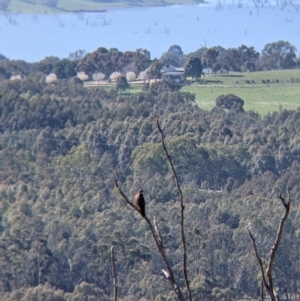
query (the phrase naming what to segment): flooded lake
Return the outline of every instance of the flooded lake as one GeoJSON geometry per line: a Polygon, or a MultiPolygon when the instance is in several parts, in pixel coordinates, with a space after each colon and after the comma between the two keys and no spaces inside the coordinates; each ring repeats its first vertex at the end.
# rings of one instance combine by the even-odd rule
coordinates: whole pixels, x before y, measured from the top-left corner
{"type": "Polygon", "coordinates": [[[53,55],[62,58],[68,57],[69,53],[79,49],[91,52],[101,46],[108,48],[117,48],[121,51],[145,48],[151,52],[151,58],[159,57],[172,45],[176,44],[181,46],[185,54],[194,51],[203,46],[211,47],[219,45],[226,48],[235,47],[242,45],[253,46],[257,51],[261,51],[265,44],[281,40],[288,41],[300,51],[300,6],[288,5],[284,7],[272,6],[258,8],[253,5],[224,5],[219,4],[187,6],[179,6],[140,8],[113,10],[103,13],[82,13],[59,15],[21,15],[16,14],[0,15],[0,53],[11,59],[19,59],[31,62],[39,61],[47,56],[53,55]]]}

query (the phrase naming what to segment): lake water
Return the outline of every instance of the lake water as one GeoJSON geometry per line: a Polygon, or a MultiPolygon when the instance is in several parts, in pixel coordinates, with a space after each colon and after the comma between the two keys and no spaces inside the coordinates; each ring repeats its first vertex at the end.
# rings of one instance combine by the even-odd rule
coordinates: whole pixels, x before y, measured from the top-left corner
{"type": "Polygon", "coordinates": [[[219,45],[226,48],[237,47],[241,45],[254,46],[257,51],[261,51],[265,44],[282,40],[288,41],[300,50],[300,5],[291,5],[281,8],[274,6],[256,8],[252,5],[248,4],[239,9],[236,5],[232,6],[226,5],[220,10],[216,4],[209,5],[181,6],[123,9],[109,11],[105,13],[88,13],[57,15],[0,15],[0,53],[11,59],[19,59],[31,62],[39,61],[47,56],[53,55],[61,58],[68,57],[69,53],[79,49],[91,52],[101,46],[108,48],[116,47],[121,51],[145,48],[151,52],[151,58],[160,57],[170,46],[175,44],[181,46],[185,54],[194,51],[203,46],[211,47],[219,45]]]}

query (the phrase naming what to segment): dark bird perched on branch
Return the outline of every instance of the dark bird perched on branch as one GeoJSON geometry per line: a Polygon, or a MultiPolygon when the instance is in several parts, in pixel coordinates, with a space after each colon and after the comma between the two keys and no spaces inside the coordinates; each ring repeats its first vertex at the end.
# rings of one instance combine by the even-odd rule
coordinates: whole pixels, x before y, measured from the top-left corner
{"type": "Polygon", "coordinates": [[[144,191],[140,190],[139,191],[135,196],[135,202],[139,209],[142,216],[143,217],[145,217],[145,201],[143,196],[143,192],[144,191]]]}

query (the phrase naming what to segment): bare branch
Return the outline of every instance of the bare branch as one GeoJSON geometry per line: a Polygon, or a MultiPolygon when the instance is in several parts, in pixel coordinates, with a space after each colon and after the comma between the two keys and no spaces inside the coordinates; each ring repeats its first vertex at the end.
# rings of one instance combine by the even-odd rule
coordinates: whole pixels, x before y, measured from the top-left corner
{"type": "Polygon", "coordinates": [[[248,228],[248,230],[253,246],[255,253],[257,259],[260,266],[261,272],[263,278],[263,282],[269,295],[271,300],[274,301],[277,299],[275,295],[274,290],[272,271],[276,253],[280,244],[281,239],[283,234],[283,230],[284,224],[289,214],[291,201],[290,203],[290,191],[289,194],[289,199],[287,204],[281,194],[280,195],[279,197],[285,209],[285,211],[281,219],[278,227],[277,232],[276,238],[274,244],[271,249],[270,255],[268,260],[268,264],[266,268],[266,273],[265,271],[262,260],[259,256],[258,253],[256,244],[255,239],[253,235],[250,231],[248,228]]]}
{"type": "Polygon", "coordinates": [[[86,272],[86,268],[85,268],[82,274],[82,276],[77,283],[78,286],[83,280],[85,276],[86,272]]]}
{"type": "Polygon", "coordinates": [[[256,257],[260,267],[263,280],[262,280],[269,294],[269,286],[266,280],[266,279],[264,271],[263,262],[259,255],[257,250],[256,241],[253,235],[249,229],[247,229],[251,240],[252,242],[256,257]]]}
{"type": "Polygon", "coordinates": [[[183,196],[182,191],[180,187],[179,180],[172,161],[165,144],[163,132],[161,128],[157,116],[156,119],[156,124],[161,136],[161,140],[164,151],[171,167],[174,177],[178,192],[179,192],[180,198],[180,208],[181,218],[180,222],[181,228],[181,236],[183,248],[183,270],[186,287],[188,292],[189,300],[192,301],[192,296],[189,283],[187,271],[187,255],[185,238],[184,229],[184,210],[185,208],[183,204],[183,196]]]}
{"type": "Polygon", "coordinates": [[[290,201],[290,192],[289,195],[289,199],[288,203],[286,203],[284,197],[282,197],[281,193],[279,197],[285,209],[287,210],[288,205],[289,207],[290,201]]]}
{"type": "MultiPolygon", "coordinates": [[[[175,280],[173,272],[165,254],[164,250],[162,246],[163,245],[161,236],[158,238],[155,232],[154,228],[151,223],[147,216],[142,217],[144,218],[144,219],[147,223],[150,229],[151,233],[156,245],[159,252],[160,253],[164,263],[165,267],[165,268],[168,272],[170,276],[168,279],[170,282],[175,293],[180,301],[184,301],[184,297],[179,286],[177,284],[175,280]]],[[[130,206],[140,214],[140,212],[139,208],[129,201],[127,197],[123,192],[119,186],[117,181],[115,178],[115,182],[117,189],[118,189],[120,194],[128,205],[130,206]]]]}
{"type": "Polygon", "coordinates": [[[153,218],[154,220],[154,226],[156,234],[157,238],[158,236],[158,241],[160,245],[161,248],[163,248],[163,240],[161,235],[159,231],[159,230],[155,217],[153,218]]]}
{"type": "Polygon", "coordinates": [[[169,273],[170,277],[168,278],[170,281],[174,291],[176,294],[179,300],[184,301],[184,298],[182,293],[181,290],[177,284],[175,280],[174,275],[163,248],[163,244],[161,239],[163,238],[157,239],[157,238],[155,234],[155,230],[154,230],[152,225],[149,219],[145,216],[144,218],[148,224],[157,247],[161,255],[165,265],[166,269],[169,273]]]}
{"type": "Polygon", "coordinates": [[[117,301],[117,283],[116,272],[115,265],[114,252],[114,248],[112,245],[111,250],[111,255],[112,271],[113,279],[114,295],[114,299],[112,300],[117,301]]]}
{"type": "MultiPolygon", "coordinates": [[[[289,214],[290,208],[290,197],[287,204],[285,203],[285,199],[283,198],[281,194],[280,195],[280,199],[285,209],[285,211],[281,219],[280,223],[278,227],[276,239],[274,244],[272,248],[271,247],[271,251],[269,259],[269,263],[267,269],[267,276],[269,281],[270,287],[274,295],[273,289],[272,270],[275,258],[276,252],[278,248],[283,234],[283,230],[284,224],[289,214]]],[[[275,299],[275,294],[274,297],[275,299]]]]}
{"type": "Polygon", "coordinates": [[[123,198],[124,201],[135,210],[139,213],[140,213],[140,211],[138,207],[134,204],[128,200],[128,199],[121,189],[120,188],[118,184],[116,177],[115,180],[115,184],[117,188],[119,191],[119,192],[123,198]]]}

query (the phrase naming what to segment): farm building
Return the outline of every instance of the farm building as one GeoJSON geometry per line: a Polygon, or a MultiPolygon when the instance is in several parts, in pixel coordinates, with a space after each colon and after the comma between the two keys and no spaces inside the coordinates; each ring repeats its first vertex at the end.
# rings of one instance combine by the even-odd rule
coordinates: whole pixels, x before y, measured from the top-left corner
{"type": "Polygon", "coordinates": [[[171,65],[164,65],[161,70],[161,78],[166,80],[178,82],[184,82],[185,80],[185,72],[183,67],[175,67],[171,65]]]}

